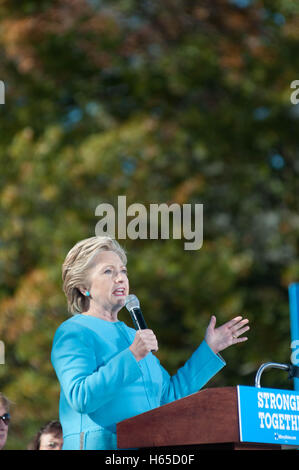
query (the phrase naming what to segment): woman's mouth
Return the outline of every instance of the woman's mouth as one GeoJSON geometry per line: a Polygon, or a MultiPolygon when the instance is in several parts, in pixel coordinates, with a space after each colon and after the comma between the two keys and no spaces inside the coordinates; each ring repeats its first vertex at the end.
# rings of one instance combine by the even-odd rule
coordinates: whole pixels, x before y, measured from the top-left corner
{"type": "Polygon", "coordinates": [[[117,296],[125,296],[125,288],[117,288],[117,289],[113,291],[113,294],[117,296]]]}

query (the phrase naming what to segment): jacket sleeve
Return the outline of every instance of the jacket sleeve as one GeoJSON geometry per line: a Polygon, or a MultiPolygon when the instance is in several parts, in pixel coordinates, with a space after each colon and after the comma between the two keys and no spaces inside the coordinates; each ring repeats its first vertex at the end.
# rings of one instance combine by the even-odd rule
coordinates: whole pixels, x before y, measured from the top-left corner
{"type": "Polygon", "coordinates": [[[52,363],[64,394],[71,407],[76,411],[80,413],[90,413],[101,407],[106,405],[115,395],[120,393],[121,388],[133,382],[140,377],[141,373],[138,363],[128,347],[114,356],[106,363],[102,366],[98,367],[96,363],[95,353],[92,347],[92,340],[89,332],[75,325],[69,326],[61,325],[55,334],[51,356],[52,363]]]}
{"type": "Polygon", "coordinates": [[[226,364],[220,355],[215,354],[204,340],[192,355],[188,361],[178,371],[174,376],[170,376],[168,372],[161,366],[163,379],[161,401],[161,405],[174,401],[196,392],[204,386],[217,372],[223,368],[226,364]]]}

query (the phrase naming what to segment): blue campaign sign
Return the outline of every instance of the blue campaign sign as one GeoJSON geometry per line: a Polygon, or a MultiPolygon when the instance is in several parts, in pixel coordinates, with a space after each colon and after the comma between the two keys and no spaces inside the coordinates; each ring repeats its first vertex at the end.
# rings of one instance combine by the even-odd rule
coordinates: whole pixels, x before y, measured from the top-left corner
{"type": "Polygon", "coordinates": [[[238,399],[239,417],[240,441],[245,442],[249,442],[299,446],[299,391],[251,387],[247,386],[238,386],[238,399]]]}

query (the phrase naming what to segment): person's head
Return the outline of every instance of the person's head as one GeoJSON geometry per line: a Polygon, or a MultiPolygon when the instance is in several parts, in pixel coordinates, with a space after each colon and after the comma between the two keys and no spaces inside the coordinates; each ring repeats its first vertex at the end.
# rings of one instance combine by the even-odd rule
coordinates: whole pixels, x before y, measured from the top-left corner
{"type": "Polygon", "coordinates": [[[9,423],[10,419],[9,411],[10,407],[10,402],[0,391],[0,449],[1,451],[4,447],[6,443],[7,439],[9,423]]]}
{"type": "Polygon", "coordinates": [[[41,428],[34,438],[31,444],[29,445],[28,450],[62,450],[63,440],[62,429],[61,425],[59,421],[51,421],[41,428]]]}
{"type": "Polygon", "coordinates": [[[68,309],[70,313],[74,314],[88,311],[91,303],[101,308],[118,311],[124,306],[125,298],[129,291],[129,286],[126,267],[127,261],[126,255],[124,249],[119,245],[117,241],[109,237],[104,237],[97,236],[79,241],[69,252],[66,257],[62,269],[63,289],[66,295],[68,303],[68,309]]]}

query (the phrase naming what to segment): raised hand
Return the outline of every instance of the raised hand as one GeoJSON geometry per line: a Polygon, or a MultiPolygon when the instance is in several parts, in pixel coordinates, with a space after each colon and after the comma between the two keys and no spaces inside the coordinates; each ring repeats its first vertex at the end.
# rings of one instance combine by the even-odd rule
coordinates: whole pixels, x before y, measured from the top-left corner
{"type": "Polygon", "coordinates": [[[221,351],[234,344],[246,341],[249,338],[241,336],[241,335],[250,329],[248,325],[249,321],[248,319],[243,319],[242,316],[238,316],[229,321],[216,329],[216,317],[213,315],[207,328],[205,336],[205,340],[209,346],[216,354],[221,351]]]}

